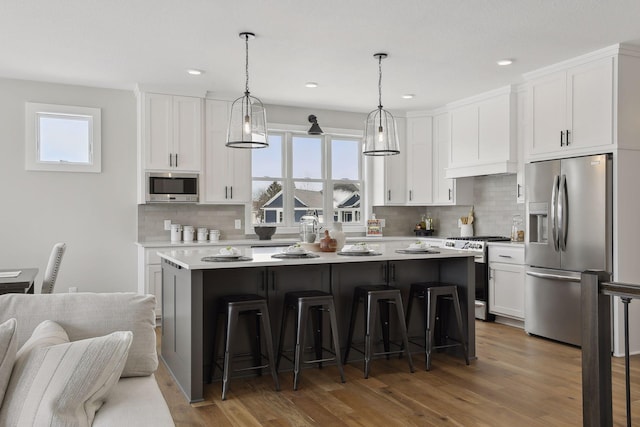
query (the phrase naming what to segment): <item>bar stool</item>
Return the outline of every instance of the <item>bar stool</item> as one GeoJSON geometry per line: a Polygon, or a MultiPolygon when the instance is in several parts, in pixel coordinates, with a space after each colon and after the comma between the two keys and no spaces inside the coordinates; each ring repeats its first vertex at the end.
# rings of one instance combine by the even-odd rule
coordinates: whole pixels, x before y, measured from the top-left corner
{"type": "Polygon", "coordinates": [[[285,297],[275,371],[279,371],[280,361],[283,356],[294,363],[294,390],[298,389],[301,367],[301,363],[317,363],[321,369],[323,362],[336,360],[342,383],[346,382],[340,355],[340,347],[334,301],[332,294],[317,290],[307,290],[305,291],[294,291],[286,293],[285,297]],[[294,356],[293,360],[286,356],[283,347],[287,321],[292,310],[297,310],[297,319],[295,323],[294,350],[294,356]],[[311,317],[314,337],[315,360],[304,361],[303,354],[305,346],[306,333],[309,311],[313,312],[311,317]],[[322,315],[323,311],[328,311],[333,339],[334,351],[322,347],[323,335],[323,326],[322,315]],[[335,357],[323,358],[323,350],[331,353],[335,357]]]}
{"type": "MultiPolygon", "coordinates": [[[[257,369],[261,374],[261,369],[269,367],[275,384],[276,391],[281,390],[275,366],[272,334],[268,308],[266,299],[260,295],[248,294],[241,295],[229,295],[220,298],[218,302],[218,315],[224,315],[226,321],[225,334],[225,343],[222,385],[222,400],[226,400],[232,369],[232,360],[239,316],[250,314],[256,316],[256,330],[255,341],[256,349],[253,354],[255,366],[238,370],[240,371],[257,369]],[[262,326],[266,345],[268,365],[262,365],[263,356],[262,349],[260,326],[262,326]]],[[[214,344],[210,383],[217,363],[217,341],[216,332],[218,328],[217,319],[214,327],[214,344]]]]}
{"type": "Polygon", "coordinates": [[[406,316],[406,324],[409,325],[412,308],[414,299],[421,299],[425,313],[423,320],[425,335],[425,342],[426,370],[429,371],[431,367],[431,361],[432,351],[436,349],[457,346],[462,346],[464,358],[467,366],[469,363],[468,353],[463,330],[462,318],[460,304],[457,290],[457,286],[444,284],[435,282],[417,283],[411,284],[406,316]],[[435,345],[435,328],[437,313],[437,304],[438,298],[445,299],[452,301],[455,313],[457,328],[461,341],[454,344],[449,344],[435,345]]]}
{"type": "Polygon", "coordinates": [[[386,355],[389,359],[389,355],[403,352],[407,355],[410,371],[415,372],[410,352],[408,350],[408,338],[400,290],[386,285],[367,285],[356,287],[354,291],[346,352],[345,353],[344,361],[346,365],[352,344],[353,335],[360,301],[364,302],[364,336],[364,351],[354,347],[358,351],[364,353],[364,378],[368,378],[372,356],[386,355]],[[399,351],[390,351],[389,328],[389,304],[395,305],[402,336],[403,344],[399,351]],[[372,349],[375,323],[378,307],[379,305],[384,347],[384,352],[374,353],[372,349]]]}

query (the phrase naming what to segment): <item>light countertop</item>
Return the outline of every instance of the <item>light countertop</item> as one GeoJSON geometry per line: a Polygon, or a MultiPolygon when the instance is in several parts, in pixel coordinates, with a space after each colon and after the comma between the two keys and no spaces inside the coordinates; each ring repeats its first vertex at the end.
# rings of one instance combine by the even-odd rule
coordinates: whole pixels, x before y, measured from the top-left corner
{"type": "MultiPolygon", "coordinates": [[[[196,241],[186,243],[183,241],[175,243],[168,241],[137,242],[137,245],[144,248],[201,248],[212,247],[235,246],[241,247],[248,246],[290,246],[300,240],[292,236],[292,238],[278,238],[269,240],[249,239],[238,239],[200,242],[196,241]]],[[[440,242],[445,238],[429,237],[395,236],[384,236],[382,237],[347,237],[347,243],[366,242],[370,242],[413,241],[440,242]]]]}
{"type": "MultiPolygon", "coordinates": [[[[249,257],[251,261],[213,262],[202,261],[203,257],[218,255],[220,249],[212,247],[192,247],[157,251],[160,257],[184,268],[193,270],[202,269],[239,268],[269,266],[274,267],[278,266],[316,264],[325,264],[355,262],[362,262],[419,259],[429,259],[473,257],[474,253],[435,247],[431,249],[439,253],[415,253],[409,254],[395,252],[399,249],[406,249],[415,238],[409,238],[402,241],[380,241],[379,243],[367,242],[376,255],[361,256],[348,256],[340,255],[334,252],[313,252],[318,258],[272,258],[272,255],[283,252],[281,247],[238,247],[242,256],[249,257]]],[[[361,241],[365,239],[357,239],[361,241]]]]}

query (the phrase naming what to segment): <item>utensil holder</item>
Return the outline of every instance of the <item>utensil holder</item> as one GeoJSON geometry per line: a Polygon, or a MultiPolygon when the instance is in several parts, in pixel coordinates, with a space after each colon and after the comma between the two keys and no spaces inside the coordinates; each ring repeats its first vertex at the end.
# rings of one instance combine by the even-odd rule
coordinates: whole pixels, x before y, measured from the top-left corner
{"type": "Polygon", "coordinates": [[[473,224],[463,224],[459,219],[458,222],[458,226],[460,229],[460,236],[463,237],[472,237],[474,234],[473,228],[473,224]]]}

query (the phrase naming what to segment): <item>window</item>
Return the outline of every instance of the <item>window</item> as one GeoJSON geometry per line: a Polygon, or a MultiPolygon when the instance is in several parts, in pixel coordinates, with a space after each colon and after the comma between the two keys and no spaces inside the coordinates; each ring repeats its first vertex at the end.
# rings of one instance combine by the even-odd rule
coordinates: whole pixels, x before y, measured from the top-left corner
{"type": "Polygon", "coordinates": [[[101,115],[100,109],[94,108],[32,103],[26,103],[26,170],[93,172],[101,172],[101,115]]]}
{"type": "Polygon", "coordinates": [[[269,135],[269,147],[252,151],[252,175],[253,179],[252,192],[253,198],[251,219],[254,224],[260,222],[274,224],[281,227],[297,227],[301,217],[309,212],[316,214],[320,222],[326,224],[337,221],[353,225],[362,225],[362,215],[361,194],[363,194],[361,140],[355,137],[345,137],[327,134],[319,136],[287,131],[281,132],[271,131],[269,135]]]}

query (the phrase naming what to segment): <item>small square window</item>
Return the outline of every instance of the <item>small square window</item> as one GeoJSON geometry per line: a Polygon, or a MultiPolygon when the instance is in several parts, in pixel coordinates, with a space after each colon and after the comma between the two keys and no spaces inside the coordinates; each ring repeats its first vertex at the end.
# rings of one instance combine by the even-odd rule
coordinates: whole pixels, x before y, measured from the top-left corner
{"type": "Polygon", "coordinates": [[[101,172],[100,109],[93,108],[45,104],[26,103],[26,170],[97,172],[101,172]]]}

